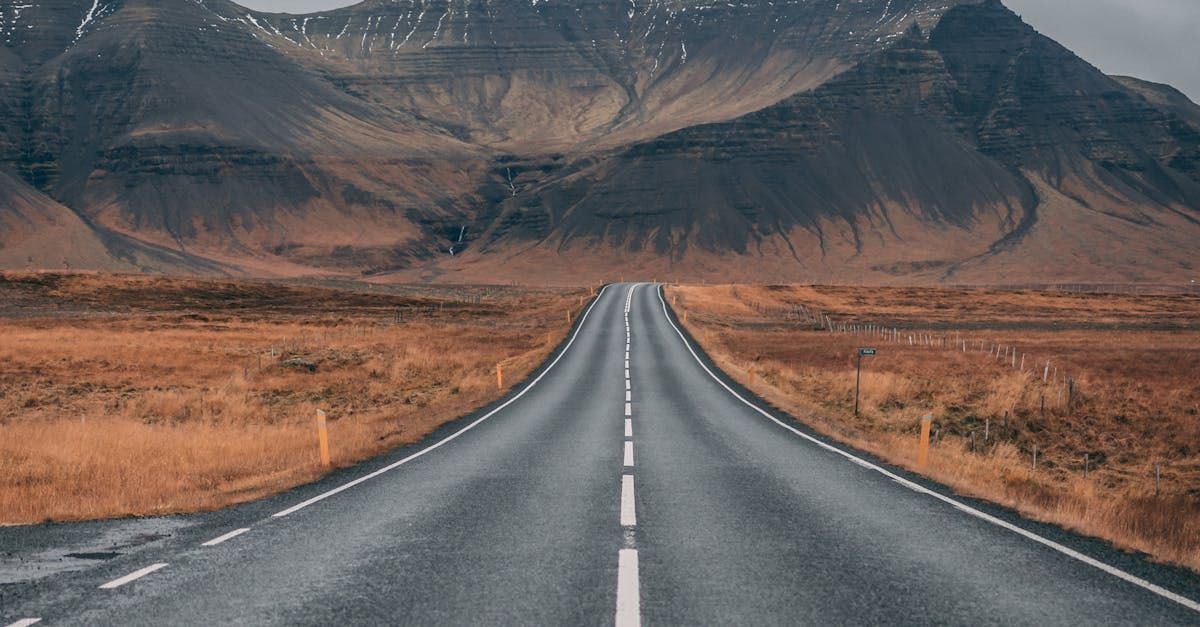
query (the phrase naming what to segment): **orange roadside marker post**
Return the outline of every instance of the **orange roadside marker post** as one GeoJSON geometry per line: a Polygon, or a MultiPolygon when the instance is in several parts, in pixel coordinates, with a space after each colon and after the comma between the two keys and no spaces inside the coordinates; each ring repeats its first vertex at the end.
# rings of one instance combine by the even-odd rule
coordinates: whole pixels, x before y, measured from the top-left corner
{"type": "Polygon", "coordinates": [[[932,415],[927,414],[922,418],[921,427],[921,433],[919,446],[917,463],[918,469],[924,470],[928,464],[930,444],[930,439],[932,420],[932,415]]]}
{"type": "Polygon", "coordinates": [[[317,422],[319,445],[320,459],[322,466],[327,467],[331,465],[326,413],[322,410],[317,410],[317,422]]]}

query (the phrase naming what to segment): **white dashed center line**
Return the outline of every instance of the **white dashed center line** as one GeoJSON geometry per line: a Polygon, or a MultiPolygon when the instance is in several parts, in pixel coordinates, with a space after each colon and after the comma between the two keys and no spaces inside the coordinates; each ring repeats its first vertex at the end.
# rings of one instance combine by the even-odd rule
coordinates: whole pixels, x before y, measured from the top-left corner
{"type": "Polygon", "coordinates": [[[617,605],[615,621],[616,627],[640,627],[640,596],[638,554],[635,549],[622,549],[619,553],[617,599],[617,605]]]}
{"type": "MultiPolygon", "coordinates": [[[[634,475],[623,474],[620,501],[620,523],[626,530],[626,548],[619,550],[619,555],[615,625],[619,627],[639,627],[641,622],[640,611],[640,590],[638,553],[631,543],[635,540],[628,532],[636,526],[634,475]]],[[[632,418],[632,388],[630,374],[631,332],[629,317],[634,293],[638,286],[629,288],[624,314],[626,337],[624,360],[624,376],[625,390],[624,419],[623,466],[627,474],[634,466],[632,418]]]]}
{"type": "Polygon", "coordinates": [[[218,545],[249,531],[249,528],[241,528],[225,534],[203,543],[201,546],[206,547],[210,547],[218,545]]]}
{"type": "Polygon", "coordinates": [[[163,563],[158,563],[146,567],[122,577],[101,585],[99,589],[113,589],[118,588],[166,567],[169,564],[163,563]]]}
{"type": "Polygon", "coordinates": [[[635,498],[634,477],[627,474],[622,476],[621,508],[620,517],[622,527],[636,527],[636,521],[635,498]]]}

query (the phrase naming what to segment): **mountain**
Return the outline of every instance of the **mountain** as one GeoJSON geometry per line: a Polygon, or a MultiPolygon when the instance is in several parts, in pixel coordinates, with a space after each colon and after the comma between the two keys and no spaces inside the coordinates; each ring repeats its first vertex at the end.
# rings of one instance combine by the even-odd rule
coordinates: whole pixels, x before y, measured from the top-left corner
{"type": "Polygon", "coordinates": [[[1104,74],[1024,23],[997,0],[509,0],[368,0],[352,7],[309,15],[265,14],[220,0],[0,0],[0,175],[0,224],[26,224],[0,233],[0,264],[11,265],[35,238],[48,258],[67,257],[89,236],[84,266],[252,275],[367,274],[378,280],[589,280],[627,271],[696,278],[908,282],[1180,281],[1193,275],[1200,224],[1200,108],[1169,87],[1104,74]],[[54,235],[31,215],[53,215],[77,236],[54,235]]]}
{"type": "Polygon", "coordinates": [[[0,197],[0,267],[28,269],[60,268],[125,272],[169,272],[179,274],[227,274],[238,271],[203,258],[156,246],[115,233],[94,223],[34,189],[12,173],[0,170],[0,189],[6,190],[0,197]]]}

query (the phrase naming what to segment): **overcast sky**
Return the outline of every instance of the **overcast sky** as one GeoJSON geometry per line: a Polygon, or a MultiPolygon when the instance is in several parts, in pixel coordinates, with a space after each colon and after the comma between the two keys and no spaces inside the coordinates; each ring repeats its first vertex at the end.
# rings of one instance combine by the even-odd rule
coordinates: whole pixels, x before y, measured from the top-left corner
{"type": "MultiPolygon", "coordinates": [[[[1024,17],[1026,21],[1110,74],[1126,74],[1149,80],[1171,84],[1185,92],[1194,100],[1200,101],[1200,0],[1004,0],[1006,4],[1024,17]]],[[[343,0],[239,0],[241,4],[259,10],[299,13],[351,5],[357,2],[343,0]]]]}

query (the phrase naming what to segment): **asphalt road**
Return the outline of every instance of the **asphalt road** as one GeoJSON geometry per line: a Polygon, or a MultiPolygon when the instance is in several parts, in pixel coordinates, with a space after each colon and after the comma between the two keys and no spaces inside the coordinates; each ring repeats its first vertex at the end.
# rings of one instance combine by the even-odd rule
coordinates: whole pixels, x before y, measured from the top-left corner
{"type": "Polygon", "coordinates": [[[206,515],[0,529],[0,625],[31,618],[47,624],[638,624],[1200,624],[1200,579],[989,506],[952,497],[943,489],[821,440],[726,381],[679,332],[654,286],[609,286],[579,323],[571,340],[535,377],[503,402],[448,425],[427,441],[270,499],[206,515]]]}

